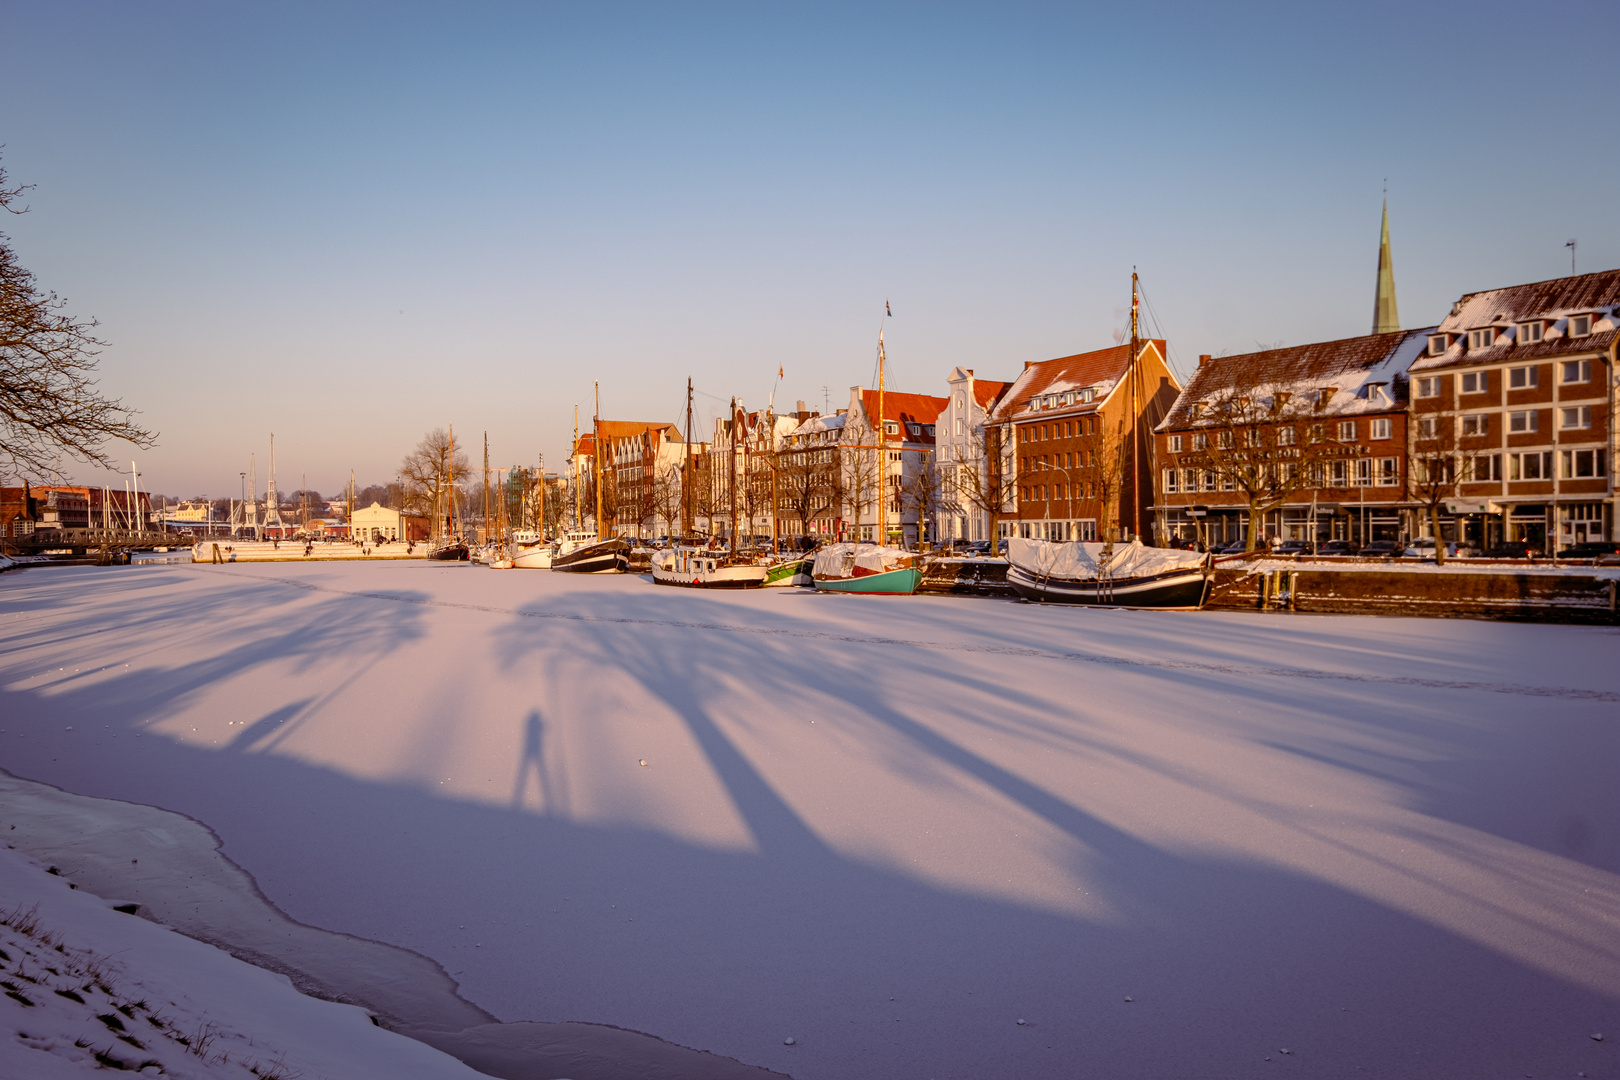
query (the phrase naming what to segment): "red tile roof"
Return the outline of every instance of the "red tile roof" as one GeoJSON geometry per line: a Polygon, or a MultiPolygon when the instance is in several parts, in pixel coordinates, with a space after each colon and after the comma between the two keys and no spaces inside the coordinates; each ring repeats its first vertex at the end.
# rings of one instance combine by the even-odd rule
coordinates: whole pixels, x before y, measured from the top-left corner
{"type": "MultiPolygon", "coordinates": [[[[1130,359],[1129,343],[1091,352],[1027,363],[1024,371],[1004,394],[993,412],[996,421],[1017,420],[1029,412],[1031,399],[1055,391],[1098,387],[1098,404],[1125,373],[1130,359]]],[[[1142,339],[1141,346],[1154,348],[1162,360],[1166,354],[1166,342],[1162,339],[1142,339]]]]}
{"type": "MultiPolygon", "coordinates": [[[[938,417],[948,404],[948,399],[929,395],[891,391],[885,391],[883,398],[884,419],[918,424],[935,425],[938,417]]],[[[863,408],[869,421],[878,414],[879,393],[874,389],[862,389],[863,408]]],[[[925,435],[913,438],[907,432],[907,437],[914,441],[933,442],[933,436],[925,435]]]]}

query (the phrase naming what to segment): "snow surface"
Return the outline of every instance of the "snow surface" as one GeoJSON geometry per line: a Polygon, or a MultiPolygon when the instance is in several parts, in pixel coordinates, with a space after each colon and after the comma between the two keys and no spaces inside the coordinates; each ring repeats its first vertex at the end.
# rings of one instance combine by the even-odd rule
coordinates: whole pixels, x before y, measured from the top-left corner
{"type": "Polygon", "coordinates": [[[476,1080],[481,1075],[441,1051],[376,1026],[362,1009],[300,995],[286,978],[245,963],[207,945],[113,908],[15,851],[0,848],[0,986],[0,1075],[10,1080],[54,1080],[106,1070],[132,1070],[184,1080],[253,1080],[260,1077],[396,1080],[406,1076],[428,1080],[476,1080]]]}
{"type": "Polygon", "coordinates": [[[271,901],[299,922],[406,947],[441,963],[469,1001],[504,1020],[584,1020],[623,1026],[812,1080],[831,1077],[1613,1075],[1620,992],[1620,692],[1615,629],[1386,618],[1098,611],[949,597],[864,597],[778,589],[723,595],[653,588],[639,577],[588,577],[428,563],[36,568],[0,576],[0,766],[72,791],[162,806],[206,822],[271,901]]]}

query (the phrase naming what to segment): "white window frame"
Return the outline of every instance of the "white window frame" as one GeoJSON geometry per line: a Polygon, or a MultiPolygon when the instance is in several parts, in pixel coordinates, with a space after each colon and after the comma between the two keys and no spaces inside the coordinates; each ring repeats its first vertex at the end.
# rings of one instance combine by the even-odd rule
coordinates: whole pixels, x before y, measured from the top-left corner
{"type": "Polygon", "coordinates": [[[1560,383],[1567,384],[1585,383],[1591,381],[1591,359],[1568,360],[1560,363],[1560,383]],[[1576,377],[1570,377],[1570,373],[1573,368],[1576,377]]]}
{"type": "Polygon", "coordinates": [[[1358,426],[1356,420],[1346,420],[1337,422],[1336,433],[1336,441],[1343,443],[1357,441],[1358,433],[1358,426]]]}
{"type": "Polygon", "coordinates": [[[1588,405],[1560,408],[1560,430],[1574,430],[1590,428],[1592,420],[1592,407],[1588,405]]]}
{"type": "Polygon", "coordinates": [[[1508,413],[1508,430],[1510,434],[1535,433],[1539,430],[1539,410],[1525,410],[1508,413]]]}
{"type": "Polygon", "coordinates": [[[1162,489],[1165,494],[1179,494],[1179,469],[1166,467],[1162,471],[1162,489]]]}
{"type": "Polygon", "coordinates": [[[1419,439],[1433,439],[1438,437],[1439,431],[1439,418],[1435,416],[1423,416],[1418,419],[1417,431],[1419,439]]]}
{"type": "Polygon", "coordinates": [[[1532,365],[1512,368],[1508,369],[1508,389],[1512,390],[1521,389],[1536,389],[1539,385],[1539,370],[1537,366],[1532,365]]]}
{"type": "Polygon", "coordinates": [[[1469,482],[1481,483],[1486,482],[1500,482],[1502,478],[1501,461],[1500,455],[1495,453],[1476,455],[1471,461],[1470,478],[1469,482]]]}
{"type": "Polygon", "coordinates": [[[1589,336],[1592,332],[1593,318],[1588,314],[1570,316],[1568,323],[1569,328],[1567,336],[1572,338],[1589,336]]]}
{"type": "Polygon", "coordinates": [[[1183,439],[1181,434],[1173,434],[1168,436],[1167,443],[1169,453],[1178,453],[1182,451],[1182,445],[1183,439]]]}
{"type": "Polygon", "coordinates": [[[1488,377],[1486,371],[1459,373],[1458,378],[1458,394],[1475,394],[1488,392],[1488,377]]]}
{"type": "Polygon", "coordinates": [[[1415,382],[1416,394],[1417,398],[1431,398],[1440,396],[1440,378],[1435,376],[1417,378],[1415,382]]]}
{"type": "Polygon", "coordinates": [[[1543,340],[1545,325],[1541,319],[1518,324],[1518,344],[1524,344],[1538,343],[1543,340]]]}
{"type": "Polygon", "coordinates": [[[1496,333],[1494,328],[1488,327],[1467,331],[1467,346],[1470,350],[1494,347],[1496,340],[1496,333]]]}
{"type": "Polygon", "coordinates": [[[1465,437],[1475,437],[1489,435],[1489,414],[1472,414],[1461,417],[1461,435],[1465,437]]]}
{"type": "Polygon", "coordinates": [[[1382,441],[1392,438],[1392,420],[1388,418],[1375,418],[1370,421],[1369,441],[1382,441]]]}
{"type": "Polygon", "coordinates": [[[1383,486],[1387,487],[1399,485],[1399,470],[1398,457],[1383,457],[1378,460],[1378,467],[1376,473],[1376,480],[1377,486],[1383,486]]]}
{"type": "Polygon", "coordinates": [[[1207,450],[1208,444],[1208,437],[1207,433],[1194,433],[1192,436],[1192,449],[1195,451],[1202,451],[1207,450]]]}

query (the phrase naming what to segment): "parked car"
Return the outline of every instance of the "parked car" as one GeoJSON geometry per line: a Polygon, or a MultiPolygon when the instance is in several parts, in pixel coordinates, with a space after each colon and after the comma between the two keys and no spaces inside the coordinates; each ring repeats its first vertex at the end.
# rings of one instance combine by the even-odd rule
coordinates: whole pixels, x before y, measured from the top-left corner
{"type": "Polygon", "coordinates": [[[1211,552],[1217,554],[1239,554],[1244,553],[1247,549],[1247,544],[1245,540],[1238,540],[1212,546],[1211,552]]]}
{"type": "Polygon", "coordinates": [[[1533,559],[1540,553],[1538,549],[1527,541],[1511,541],[1486,550],[1483,554],[1485,558],[1500,559],[1533,559]]]}
{"type": "Polygon", "coordinates": [[[1558,557],[1566,559],[1595,559],[1609,555],[1620,555],[1620,542],[1610,541],[1587,541],[1564,549],[1558,552],[1558,557]]]}
{"type": "Polygon", "coordinates": [[[1375,541],[1362,547],[1357,553],[1360,557],[1373,557],[1398,558],[1406,555],[1406,548],[1403,542],[1397,541],[1375,541]]]}
{"type": "Polygon", "coordinates": [[[1321,556],[1349,556],[1357,553],[1359,545],[1352,541],[1346,540],[1329,540],[1319,546],[1317,554],[1321,556]]]}
{"type": "Polygon", "coordinates": [[[1282,541],[1271,549],[1273,555],[1314,555],[1316,546],[1310,541],[1294,539],[1282,541]]]}

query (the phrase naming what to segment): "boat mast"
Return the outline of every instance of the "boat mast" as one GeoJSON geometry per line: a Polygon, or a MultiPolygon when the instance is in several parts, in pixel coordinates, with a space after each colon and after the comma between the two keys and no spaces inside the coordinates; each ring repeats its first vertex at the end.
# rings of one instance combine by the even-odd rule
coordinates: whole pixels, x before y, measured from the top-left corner
{"type": "MultiPolygon", "coordinates": [[[[885,415],[885,370],[886,356],[881,322],[878,346],[878,386],[879,396],[877,426],[878,432],[878,529],[877,542],[881,545],[887,545],[887,490],[888,486],[887,453],[887,437],[885,415]]],[[[887,316],[888,305],[886,300],[885,320],[887,316]]]]}
{"type": "Polygon", "coordinates": [[[573,442],[571,446],[571,461],[573,466],[574,482],[575,528],[576,532],[582,532],[582,500],[579,479],[578,446],[579,433],[578,408],[577,402],[574,407],[574,419],[573,442]]]}
{"type": "Polygon", "coordinates": [[[1138,276],[1133,267],[1132,280],[1130,355],[1128,361],[1127,375],[1130,387],[1131,431],[1130,459],[1132,514],[1132,538],[1140,540],[1140,503],[1139,492],[1140,460],[1138,453],[1140,419],[1138,395],[1139,307],[1138,276]]]}
{"type": "Polygon", "coordinates": [[[682,510],[681,533],[683,538],[689,535],[691,522],[691,505],[690,466],[692,457],[691,437],[693,392],[692,381],[689,376],[687,394],[686,427],[681,478],[682,488],[682,510]]]}
{"type": "Polygon", "coordinates": [[[603,517],[603,499],[601,469],[600,404],[599,381],[594,384],[595,402],[593,420],[593,485],[595,489],[595,520],[598,541],[606,539],[603,517]]]}
{"type": "Polygon", "coordinates": [[[482,507],[483,541],[487,544],[491,537],[489,521],[490,488],[489,481],[489,464],[487,430],[483,435],[483,503],[482,507]]]}
{"type": "Polygon", "coordinates": [[[730,552],[734,555],[736,551],[737,516],[736,481],[737,464],[736,459],[737,409],[736,399],[733,395],[730,402],[728,457],[728,482],[730,533],[730,552]]]}

